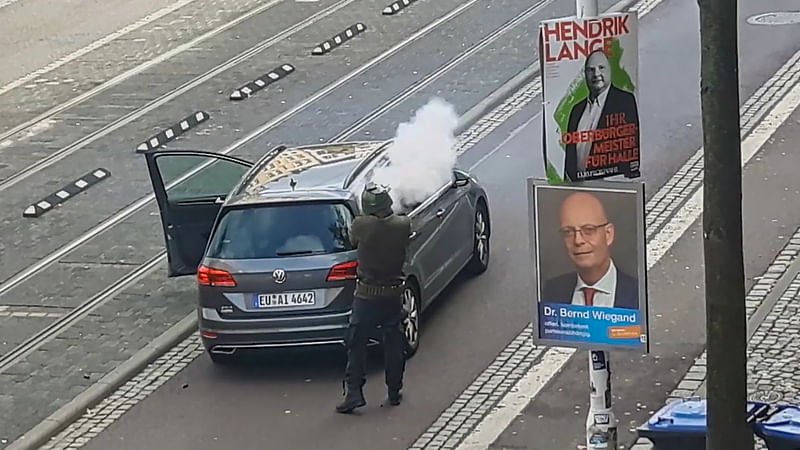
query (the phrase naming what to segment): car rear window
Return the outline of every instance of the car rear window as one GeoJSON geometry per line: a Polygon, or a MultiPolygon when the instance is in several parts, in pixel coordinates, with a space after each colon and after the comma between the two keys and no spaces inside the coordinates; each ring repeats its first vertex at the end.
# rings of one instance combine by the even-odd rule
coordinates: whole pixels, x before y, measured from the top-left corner
{"type": "Polygon", "coordinates": [[[328,254],[352,250],[349,234],[353,216],[347,205],[336,203],[311,203],[309,204],[264,206],[242,209],[231,209],[224,213],[212,238],[207,256],[222,259],[240,259],[273,258],[319,254],[328,254]]]}

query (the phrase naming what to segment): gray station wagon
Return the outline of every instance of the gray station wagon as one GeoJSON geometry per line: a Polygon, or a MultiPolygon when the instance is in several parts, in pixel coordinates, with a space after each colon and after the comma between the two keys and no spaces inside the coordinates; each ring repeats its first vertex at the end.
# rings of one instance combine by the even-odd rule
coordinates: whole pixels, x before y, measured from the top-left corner
{"type": "MultiPolygon", "coordinates": [[[[155,151],[145,154],[165,234],[170,277],[196,275],[198,286],[198,324],[202,341],[213,362],[223,362],[238,349],[343,344],[348,323],[356,276],[356,252],[349,240],[350,223],[360,211],[360,193],[377,168],[390,163],[386,151],[391,141],[311,145],[291,148],[279,145],[254,163],[218,153],[195,151],[155,151]]],[[[487,194],[477,180],[465,171],[455,169],[451,179],[425,200],[400,212],[412,218],[412,232],[405,270],[408,281],[404,297],[405,318],[403,325],[410,357],[419,347],[419,314],[464,270],[476,276],[488,269],[490,226],[487,194]]]]}

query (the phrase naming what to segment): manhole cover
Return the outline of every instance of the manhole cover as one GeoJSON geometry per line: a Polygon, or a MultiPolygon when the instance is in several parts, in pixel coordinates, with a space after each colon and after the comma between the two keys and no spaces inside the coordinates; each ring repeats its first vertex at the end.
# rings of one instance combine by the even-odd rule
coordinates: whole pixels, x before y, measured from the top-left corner
{"type": "Polygon", "coordinates": [[[752,16],[746,20],[747,22],[754,25],[781,25],[800,24],[800,12],[772,12],[752,16]]]}
{"type": "Polygon", "coordinates": [[[750,401],[760,402],[767,403],[774,403],[779,401],[783,399],[782,394],[775,391],[763,390],[761,391],[757,391],[749,396],[750,401]]]}

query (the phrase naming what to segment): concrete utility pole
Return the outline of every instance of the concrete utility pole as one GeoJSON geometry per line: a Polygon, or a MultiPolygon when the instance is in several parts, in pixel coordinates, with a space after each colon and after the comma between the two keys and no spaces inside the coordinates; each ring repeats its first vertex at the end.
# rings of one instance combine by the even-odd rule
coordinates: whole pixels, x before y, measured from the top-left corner
{"type": "Polygon", "coordinates": [[[705,176],[703,221],[708,365],[707,374],[708,422],[707,450],[752,450],[755,446],[746,421],[747,382],[746,363],[747,328],[746,321],[742,238],[742,188],[739,101],[737,27],[737,0],[698,0],[700,11],[701,48],[701,95],[703,123],[705,176]]]}

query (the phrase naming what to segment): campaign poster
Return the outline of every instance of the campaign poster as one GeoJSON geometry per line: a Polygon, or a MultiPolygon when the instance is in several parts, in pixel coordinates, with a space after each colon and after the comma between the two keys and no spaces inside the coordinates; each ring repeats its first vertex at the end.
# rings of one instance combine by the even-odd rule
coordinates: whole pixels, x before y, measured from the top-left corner
{"type": "Polygon", "coordinates": [[[628,349],[649,353],[648,332],[644,205],[644,187],[642,182],[618,181],[595,181],[587,183],[554,185],[545,180],[530,178],[528,182],[534,309],[534,344],[539,345],[569,347],[597,350],[628,349]]]}
{"type": "Polygon", "coordinates": [[[636,12],[607,14],[589,18],[565,18],[542,21],[539,27],[539,52],[543,91],[543,148],[548,179],[553,182],[592,180],[616,176],[635,178],[640,177],[640,131],[638,111],[638,45],[637,36],[638,20],[636,12]]]}

